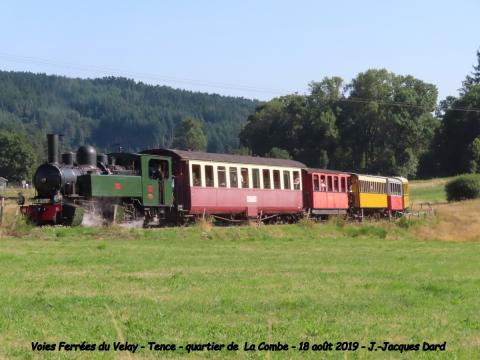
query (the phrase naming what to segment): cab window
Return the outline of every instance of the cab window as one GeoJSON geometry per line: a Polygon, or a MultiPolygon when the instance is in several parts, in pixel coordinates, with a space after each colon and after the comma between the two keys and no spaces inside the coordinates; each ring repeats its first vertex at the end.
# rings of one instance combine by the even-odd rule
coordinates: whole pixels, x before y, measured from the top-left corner
{"type": "Polygon", "coordinates": [[[148,163],[149,173],[149,178],[153,180],[163,180],[168,178],[169,176],[168,165],[168,161],[164,160],[156,159],[150,159],[148,163]]]}

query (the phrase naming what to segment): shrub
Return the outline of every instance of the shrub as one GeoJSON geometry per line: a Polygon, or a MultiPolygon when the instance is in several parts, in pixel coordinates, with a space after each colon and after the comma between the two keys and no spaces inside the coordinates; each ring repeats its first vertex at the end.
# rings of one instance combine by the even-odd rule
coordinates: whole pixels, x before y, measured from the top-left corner
{"type": "Polygon", "coordinates": [[[309,228],[313,228],[315,224],[315,223],[311,218],[303,217],[298,221],[298,225],[302,227],[309,228]]]}
{"type": "Polygon", "coordinates": [[[385,228],[376,226],[368,225],[363,225],[359,226],[346,228],[346,230],[347,234],[354,238],[357,237],[362,236],[378,238],[382,238],[382,239],[386,238],[387,234],[387,230],[385,228]]]}
{"type": "Polygon", "coordinates": [[[447,201],[458,201],[468,199],[474,199],[480,197],[480,174],[469,174],[460,176],[452,180],[446,184],[445,189],[447,196],[447,201]]]}

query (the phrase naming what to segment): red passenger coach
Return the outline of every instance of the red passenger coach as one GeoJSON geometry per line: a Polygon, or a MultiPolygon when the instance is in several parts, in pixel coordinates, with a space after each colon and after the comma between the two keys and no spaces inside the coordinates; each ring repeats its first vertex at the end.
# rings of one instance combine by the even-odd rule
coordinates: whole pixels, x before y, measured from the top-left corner
{"type": "Polygon", "coordinates": [[[403,211],[404,209],[403,201],[402,182],[399,178],[387,178],[387,196],[388,210],[395,211],[403,211]]]}
{"type": "Polygon", "coordinates": [[[273,218],[286,215],[297,216],[303,212],[302,182],[301,172],[305,165],[299,162],[290,160],[188,151],[159,149],[146,151],[157,154],[171,156],[173,160],[174,188],[175,203],[186,215],[213,215],[227,220],[241,218],[273,218]]]}
{"type": "Polygon", "coordinates": [[[303,170],[304,194],[304,205],[312,215],[346,214],[349,207],[349,197],[350,175],[347,173],[336,171],[321,169],[308,168],[303,170]]]}

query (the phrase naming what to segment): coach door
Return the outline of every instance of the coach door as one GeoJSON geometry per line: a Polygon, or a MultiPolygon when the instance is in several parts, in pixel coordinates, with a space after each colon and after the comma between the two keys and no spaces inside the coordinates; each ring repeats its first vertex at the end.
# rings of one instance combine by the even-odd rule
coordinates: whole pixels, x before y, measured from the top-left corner
{"type": "Polygon", "coordinates": [[[142,183],[143,201],[145,206],[164,206],[162,205],[170,206],[172,203],[172,183],[171,160],[167,157],[142,156],[142,169],[145,169],[142,173],[142,183]]]}

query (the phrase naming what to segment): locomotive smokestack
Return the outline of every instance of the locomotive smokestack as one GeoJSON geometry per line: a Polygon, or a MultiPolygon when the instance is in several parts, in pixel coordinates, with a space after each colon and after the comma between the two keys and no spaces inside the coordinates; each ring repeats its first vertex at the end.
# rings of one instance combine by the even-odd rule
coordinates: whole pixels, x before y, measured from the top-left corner
{"type": "Polygon", "coordinates": [[[59,135],[57,134],[47,134],[48,154],[48,163],[59,163],[59,135]]]}

